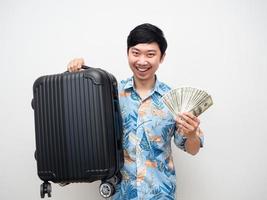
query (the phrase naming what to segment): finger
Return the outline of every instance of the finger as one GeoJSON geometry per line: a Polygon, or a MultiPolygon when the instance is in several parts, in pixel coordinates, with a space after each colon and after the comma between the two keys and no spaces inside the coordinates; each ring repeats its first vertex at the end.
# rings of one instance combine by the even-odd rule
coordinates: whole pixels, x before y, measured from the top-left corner
{"type": "Polygon", "coordinates": [[[73,72],[73,67],[71,66],[69,66],[68,69],[69,72],[73,72]]]}
{"type": "Polygon", "coordinates": [[[72,69],[72,62],[69,62],[67,66],[67,69],[70,73],[72,69]]]}
{"type": "Polygon", "coordinates": [[[75,61],[75,65],[76,67],[80,65],[81,64],[81,60],[80,59],[76,59],[75,61]]]}
{"type": "Polygon", "coordinates": [[[176,120],[176,127],[178,128],[179,125],[184,125],[182,124],[186,122],[182,121],[184,120],[180,118],[176,118],[175,122],[176,120]]]}
{"type": "Polygon", "coordinates": [[[81,69],[82,65],[84,64],[84,60],[81,58],[79,58],[75,60],[77,62],[75,64],[77,69],[81,69]]]}
{"type": "Polygon", "coordinates": [[[178,132],[183,134],[184,133],[184,129],[182,125],[177,125],[177,130],[178,132]]]}
{"type": "Polygon", "coordinates": [[[182,117],[182,119],[178,121],[178,124],[181,124],[186,127],[190,129],[191,129],[191,126],[195,128],[196,127],[199,125],[190,118],[185,115],[181,115],[182,117]]]}
{"type": "Polygon", "coordinates": [[[196,122],[194,120],[189,117],[185,114],[182,114],[181,117],[183,120],[184,121],[185,121],[190,124],[194,124],[196,122]]]}
{"type": "Polygon", "coordinates": [[[193,126],[185,122],[183,122],[177,126],[180,128],[181,127],[182,128],[188,132],[192,132],[196,130],[197,129],[193,126]]]}
{"type": "Polygon", "coordinates": [[[190,118],[194,121],[199,122],[200,121],[199,118],[192,114],[193,113],[188,112],[184,112],[183,114],[190,118]]]}
{"type": "Polygon", "coordinates": [[[178,115],[175,120],[177,124],[178,122],[178,124],[181,123],[182,120],[180,116],[178,115]]]}
{"type": "Polygon", "coordinates": [[[72,66],[73,71],[77,71],[78,67],[78,63],[79,64],[77,60],[74,60],[72,66]]]}
{"type": "Polygon", "coordinates": [[[198,118],[191,113],[183,113],[182,118],[183,116],[184,120],[188,121],[188,123],[192,124],[193,123],[197,126],[199,126],[200,122],[199,118],[198,118]]]}
{"type": "Polygon", "coordinates": [[[84,59],[82,58],[80,58],[80,66],[84,65],[84,59]]]}
{"type": "Polygon", "coordinates": [[[79,71],[82,67],[83,63],[84,65],[84,60],[81,58],[75,58],[77,59],[73,59],[68,65],[68,68],[67,66],[68,71],[73,72],[79,71]]]}
{"type": "Polygon", "coordinates": [[[176,123],[178,126],[181,125],[185,127],[191,126],[191,124],[189,124],[186,120],[179,118],[178,118],[176,123]]]}
{"type": "Polygon", "coordinates": [[[71,72],[75,72],[75,60],[72,60],[70,63],[70,70],[71,72]]]}
{"type": "Polygon", "coordinates": [[[179,122],[176,122],[176,127],[179,132],[180,125],[181,126],[183,125],[179,122]]]}
{"type": "Polygon", "coordinates": [[[81,69],[81,65],[79,63],[75,63],[74,67],[73,65],[73,70],[76,72],[80,70],[81,69]]]}
{"type": "Polygon", "coordinates": [[[189,134],[189,130],[184,127],[185,126],[179,125],[178,131],[180,131],[178,132],[185,136],[189,134]]]}

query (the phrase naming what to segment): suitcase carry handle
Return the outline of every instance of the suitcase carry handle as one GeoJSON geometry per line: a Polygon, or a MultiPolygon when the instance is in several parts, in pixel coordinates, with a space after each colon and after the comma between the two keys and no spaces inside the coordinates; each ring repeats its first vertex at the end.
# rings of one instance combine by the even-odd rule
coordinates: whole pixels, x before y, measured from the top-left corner
{"type": "Polygon", "coordinates": [[[91,67],[84,65],[83,66],[82,64],[81,69],[87,69],[91,68],[91,67]]]}
{"type": "MultiPolygon", "coordinates": [[[[81,69],[86,69],[93,68],[85,65],[83,65],[82,64],[81,69]]],[[[63,72],[65,73],[69,73],[68,69],[67,71],[63,72]]]]}
{"type": "MultiPolygon", "coordinates": [[[[92,75],[93,72],[89,73],[84,73],[84,77],[87,78],[93,79],[91,80],[95,83],[93,84],[100,85],[104,83],[101,81],[99,81],[94,77],[99,75],[97,74],[99,73],[94,73],[94,75],[92,75]]],[[[84,65],[82,65],[81,68],[82,69],[86,70],[91,69],[96,69],[100,71],[104,72],[106,71],[99,69],[101,68],[95,68],[84,65]]],[[[68,70],[63,73],[70,73],[68,70]]],[[[79,72],[81,71],[76,71],[79,72]]]]}

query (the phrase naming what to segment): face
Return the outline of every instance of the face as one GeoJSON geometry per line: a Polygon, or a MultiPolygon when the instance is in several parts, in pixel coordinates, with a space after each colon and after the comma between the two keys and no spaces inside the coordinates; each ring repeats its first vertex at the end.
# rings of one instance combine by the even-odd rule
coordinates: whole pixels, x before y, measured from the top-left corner
{"type": "Polygon", "coordinates": [[[141,43],[129,48],[128,55],[128,60],[130,67],[133,72],[135,79],[142,81],[145,81],[154,80],[154,76],[159,66],[163,61],[165,55],[164,54],[161,58],[161,52],[157,43],[153,42],[154,43],[141,43]]]}

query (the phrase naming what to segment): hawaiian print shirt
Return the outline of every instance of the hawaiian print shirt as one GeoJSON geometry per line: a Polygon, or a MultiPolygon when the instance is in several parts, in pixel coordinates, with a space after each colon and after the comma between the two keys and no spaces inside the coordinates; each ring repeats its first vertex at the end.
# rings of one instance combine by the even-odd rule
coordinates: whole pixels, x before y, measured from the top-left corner
{"type": "Polygon", "coordinates": [[[138,95],[134,87],[133,77],[119,83],[119,90],[120,106],[122,115],[124,132],[123,141],[123,146],[125,163],[121,171],[124,179],[116,187],[116,192],[112,199],[121,200],[171,200],[175,199],[176,179],[171,147],[171,139],[174,138],[174,143],[180,148],[185,150],[184,144],[186,140],[182,135],[177,132],[175,122],[172,116],[162,102],[161,97],[170,90],[170,87],[156,79],[155,87],[147,97],[143,99],[138,95]]]}

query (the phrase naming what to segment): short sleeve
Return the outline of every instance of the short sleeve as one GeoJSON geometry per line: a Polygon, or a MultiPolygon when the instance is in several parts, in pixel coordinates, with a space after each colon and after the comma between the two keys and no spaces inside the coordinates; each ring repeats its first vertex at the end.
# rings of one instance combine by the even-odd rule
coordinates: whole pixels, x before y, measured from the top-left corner
{"type": "Polygon", "coordinates": [[[181,134],[176,130],[174,133],[174,142],[176,146],[185,151],[185,147],[186,137],[181,134]]]}
{"type": "MultiPolygon", "coordinates": [[[[186,151],[185,148],[185,143],[187,138],[180,133],[176,130],[174,133],[174,142],[176,146],[185,151],[186,151]]],[[[200,142],[200,146],[202,149],[204,142],[204,135],[202,134],[199,135],[200,142]]]]}

